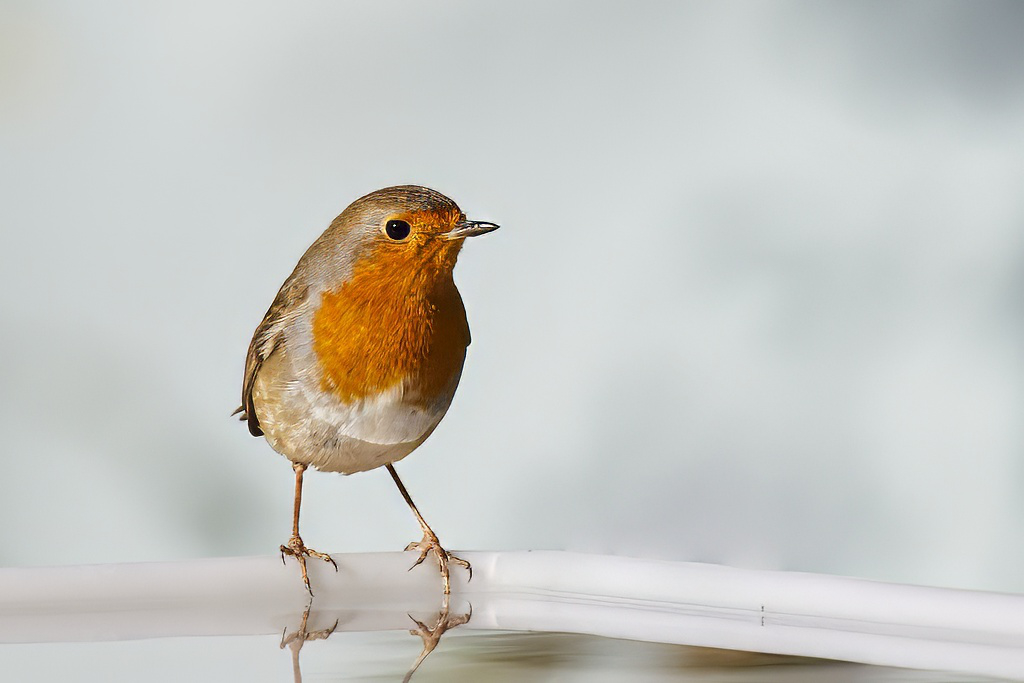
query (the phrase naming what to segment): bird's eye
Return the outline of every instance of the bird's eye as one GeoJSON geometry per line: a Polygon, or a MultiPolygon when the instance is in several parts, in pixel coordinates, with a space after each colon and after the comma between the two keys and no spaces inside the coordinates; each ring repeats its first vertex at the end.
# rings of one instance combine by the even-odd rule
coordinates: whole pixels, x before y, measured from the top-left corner
{"type": "Polygon", "coordinates": [[[407,238],[410,234],[411,228],[408,222],[403,220],[394,219],[388,221],[385,226],[385,232],[388,237],[395,241],[401,241],[407,238]]]}

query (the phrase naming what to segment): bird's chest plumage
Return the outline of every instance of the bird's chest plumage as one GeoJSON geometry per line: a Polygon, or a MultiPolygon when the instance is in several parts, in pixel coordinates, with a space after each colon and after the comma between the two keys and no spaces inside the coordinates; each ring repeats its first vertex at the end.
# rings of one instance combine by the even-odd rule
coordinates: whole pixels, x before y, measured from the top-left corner
{"type": "Polygon", "coordinates": [[[341,287],[323,292],[312,322],[313,347],[320,370],[320,389],[347,404],[398,390],[404,402],[421,407],[429,407],[446,393],[451,382],[461,371],[469,338],[469,330],[461,298],[449,274],[445,277],[384,276],[374,268],[356,272],[341,287]]]}

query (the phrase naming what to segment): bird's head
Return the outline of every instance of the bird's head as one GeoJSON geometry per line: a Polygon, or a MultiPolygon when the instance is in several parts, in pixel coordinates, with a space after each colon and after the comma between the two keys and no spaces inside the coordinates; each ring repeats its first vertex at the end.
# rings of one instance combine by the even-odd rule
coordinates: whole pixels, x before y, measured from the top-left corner
{"type": "Polygon", "coordinates": [[[466,238],[487,233],[499,228],[495,223],[468,220],[454,201],[431,189],[412,185],[390,187],[375,191],[356,200],[335,220],[328,232],[334,235],[337,243],[351,258],[351,265],[359,269],[369,267],[382,273],[410,276],[417,273],[431,278],[450,274],[455,265],[458,254],[466,238]]]}

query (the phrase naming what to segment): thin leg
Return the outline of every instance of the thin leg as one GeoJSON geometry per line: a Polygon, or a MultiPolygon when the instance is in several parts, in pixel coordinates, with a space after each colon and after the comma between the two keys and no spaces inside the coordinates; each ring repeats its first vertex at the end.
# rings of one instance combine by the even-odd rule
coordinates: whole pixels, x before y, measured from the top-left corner
{"type": "Polygon", "coordinates": [[[298,537],[299,535],[299,521],[301,505],[303,478],[306,467],[297,463],[293,463],[293,469],[295,472],[295,489],[293,511],[293,531],[292,535],[298,537]]]}
{"type": "Polygon", "coordinates": [[[422,563],[431,551],[437,560],[443,581],[445,595],[450,594],[450,578],[449,563],[453,563],[466,568],[469,573],[469,581],[472,577],[472,568],[468,562],[451,554],[441,546],[437,537],[418,510],[394,468],[390,463],[386,467],[404,499],[411,509],[418,521],[424,534],[423,539],[419,542],[413,542],[407,546],[406,550],[420,549],[420,555],[413,567],[422,563]]]}
{"type": "Polygon", "coordinates": [[[296,476],[293,515],[293,530],[292,535],[287,544],[280,547],[283,563],[285,554],[295,557],[299,564],[304,584],[311,597],[312,593],[307,573],[306,556],[314,557],[331,563],[337,572],[337,566],[334,560],[327,554],[310,549],[305,546],[299,534],[299,519],[301,503],[303,474],[307,466],[299,463],[293,463],[293,468],[296,476]]]}

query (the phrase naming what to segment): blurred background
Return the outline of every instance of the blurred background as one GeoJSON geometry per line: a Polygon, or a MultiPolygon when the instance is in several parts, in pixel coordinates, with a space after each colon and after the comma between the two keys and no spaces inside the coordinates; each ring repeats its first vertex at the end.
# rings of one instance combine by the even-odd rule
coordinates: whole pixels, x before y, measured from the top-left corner
{"type": "MultiPolygon", "coordinates": [[[[456,272],[475,338],[458,395],[438,431],[397,469],[446,546],[464,549],[560,549],[839,574],[956,587],[1024,592],[1024,48],[1024,4],[1012,2],[631,2],[264,2],[92,3],[4,0],[0,6],[0,565],[144,561],[273,553],[289,534],[293,479],[289,464],[233,419],[250,335],[302,252],[352,199],[386,184],[422,183],[452,196],[472,218],[499,222],[503,230],[467,244],[456,272]]],[[[313,548],[335,552],[397,550],[420,533],[385,471],[348,476],[307,476],[302,535],[313,548]]]]}

